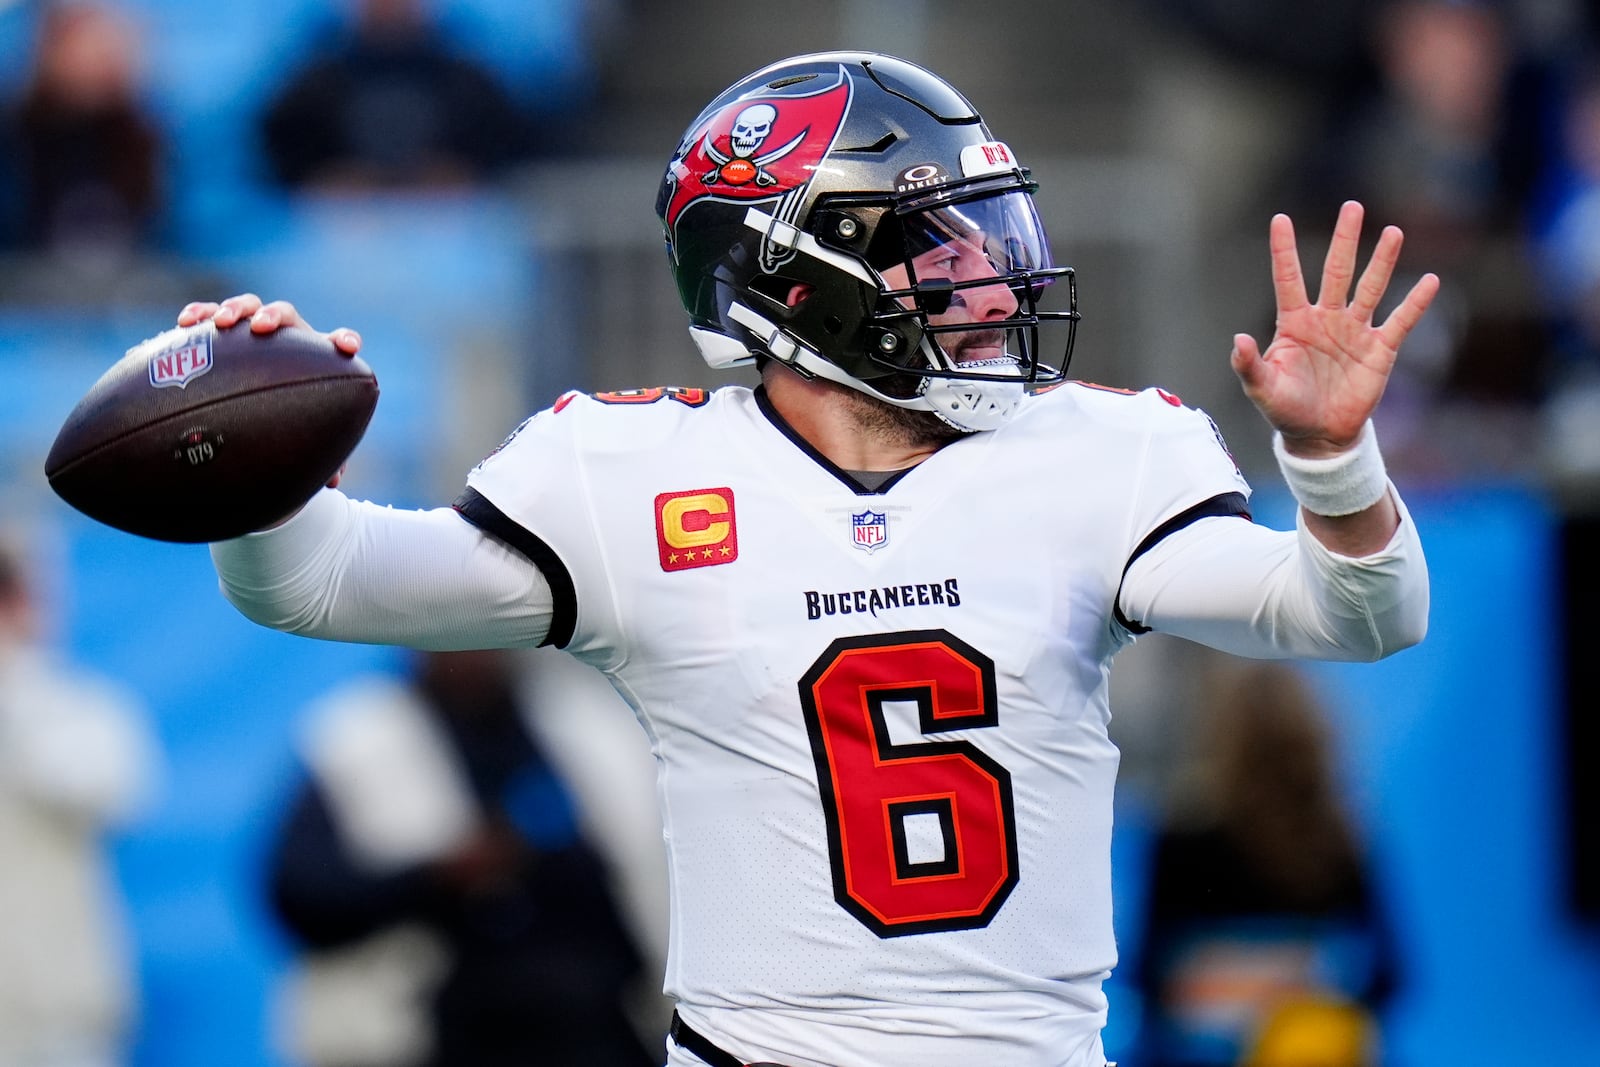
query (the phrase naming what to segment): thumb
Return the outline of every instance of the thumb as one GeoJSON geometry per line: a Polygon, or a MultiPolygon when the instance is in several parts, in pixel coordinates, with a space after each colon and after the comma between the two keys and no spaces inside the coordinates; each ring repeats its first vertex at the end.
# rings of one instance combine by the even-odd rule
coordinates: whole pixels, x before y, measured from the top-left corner
{"type": "Polygon", "coordinates": [[[1234,336],[1232,350],[1230,354],[1230,363],[1237,376],[1248,385],[1257,379],[1261,365],[1261,355],[1259,347],[1254,338],[1247,334],[1241,333],[1234,336]]]}

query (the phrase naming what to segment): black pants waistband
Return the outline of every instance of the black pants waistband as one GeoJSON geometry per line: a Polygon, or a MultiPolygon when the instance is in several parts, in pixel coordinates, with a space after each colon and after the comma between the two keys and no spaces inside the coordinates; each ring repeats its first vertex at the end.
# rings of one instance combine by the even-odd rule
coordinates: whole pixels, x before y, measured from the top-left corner
{"type": "Polygon", "coordinates": [[[675,1009],[672,1015],[669,1033],[674,1042],[699,1058],[712,1067],[747,1067],[743,1060],[724,1050],[684,1022],[675,1009]]]}
{"type": "MultiPolygon", "coordinates": [[[[720,1047],[685,1023],[675,1009],[672,1015],[669,1033],[674,1042],[699,1058],[711,1067],[783,1067],[783,1065],[770,1063],[748,1064],[720,1047]]],[[[1106,1067],[1117,1067],[1115,1061],[1107,1061],[1106,1067]]]]}

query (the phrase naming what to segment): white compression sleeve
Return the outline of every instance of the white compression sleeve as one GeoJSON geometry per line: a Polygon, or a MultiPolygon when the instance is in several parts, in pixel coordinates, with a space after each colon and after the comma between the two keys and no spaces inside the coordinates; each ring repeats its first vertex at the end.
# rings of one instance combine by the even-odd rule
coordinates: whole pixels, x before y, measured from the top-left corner
{"type": "Polygon", "coordinates": [[[224,596],[252,621],[286,632],[333,640],[401,645],[435,650],[538,645],[547,632],[554,608],[550,587],[537,567],[519,553],[474,527],[451,509],[401,510],[355,501],[334,490],[323,490],[283,526],[210,546],[224,596]]]}
{"type": "Polygon", "coordinates": [[[1359,559],[1337,555],[1315,540],[1298,517],[1296,532],[1274,531],[1239,518],[1207,518],[1171,535],[1133,563],[1126,574],[1119,602],[1127,618],[1154,630],[1194,640],[1223,651],[1256,658],[1298,657],[1339,660],[1374,660],[1419,642],[1426,632],[1429,603],[1428,571],[1414,523],[1396,493],[1402,524],[1383,551],[1359,559]]]}

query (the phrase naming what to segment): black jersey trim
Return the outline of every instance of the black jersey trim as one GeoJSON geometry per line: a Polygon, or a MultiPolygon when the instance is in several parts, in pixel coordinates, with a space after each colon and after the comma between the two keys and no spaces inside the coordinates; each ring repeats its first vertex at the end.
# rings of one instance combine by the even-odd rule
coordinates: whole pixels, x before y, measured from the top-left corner
{"type": "Polygon", "coordinates": [[[820,452],[786,421],[771,402],[763,386],[757,386],[753,391],[758,407],[770,422],[797,447],[856,494],[863,496],[883,495],[914,469],[915,465],[893,473],[875,488],[864,485],[848,471],[836,465],[820,452]]]}
{"type": "MultiPolygon", "coordinates": [[[[1163,523],[1143,539],[1130,556],[1123,569],[1122,580],[1136,561],[1167,537],[1201,519],[1211,517],[1239,517],[1249,520],[1251,516],[1245,494],[1232,492],[1213,497],[1187,509],[1163,523]]],[[[1121,609],[1120,599],[1122,584],[1120,580],[1113,604],[1113,613],[1117,622],[1133,634],[1149,633],[1150,628],[1127,618],[1121,609]]]]}
{"type": "Polygon", "coordinates": [[[465,488],[452,507],[466,520],[487,534],[503,542],[529,559],[543,574],[552,592],[553,612],[549,629],[541,645],[565,648],[572,638],[576,620],[576,592],[569,570],[554,550],[542,539],[512,519],[474,489],[465,488]]]}

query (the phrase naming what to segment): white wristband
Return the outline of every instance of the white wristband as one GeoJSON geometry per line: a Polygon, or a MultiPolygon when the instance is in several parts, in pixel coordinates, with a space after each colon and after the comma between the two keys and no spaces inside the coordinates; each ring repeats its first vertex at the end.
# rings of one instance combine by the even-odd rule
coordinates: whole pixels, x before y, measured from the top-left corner
{"type": "Polygon", "coordinates": [[[1282,433],[1274,433],[1273,449],[1284,478],[1295,499],[1309,512],[1322,516],[1335,517],[1357,513],[1375,505],[1387,493],[1388,479],[1372,423],[1368,420],[1353,447],[1338,455],[1326,458],[1310,459],[1292,455],[1286,450],[1282,433]]]}

